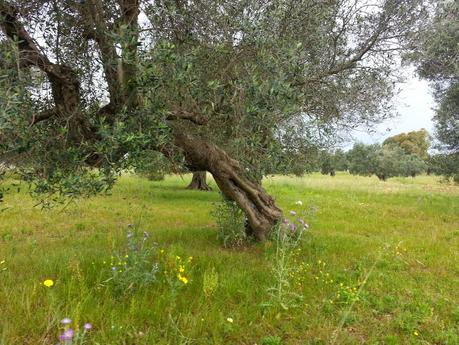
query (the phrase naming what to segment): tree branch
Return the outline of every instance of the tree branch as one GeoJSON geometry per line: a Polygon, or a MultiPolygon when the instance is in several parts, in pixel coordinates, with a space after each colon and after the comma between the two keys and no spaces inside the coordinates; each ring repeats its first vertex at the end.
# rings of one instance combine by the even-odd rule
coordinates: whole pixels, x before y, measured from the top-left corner
{"type": "Polygon", "coordinates": [[[174,110],[170,112],[171,113],[167,116],[167,120],[178,120],[176,119],[186,120],[191,122],[197,125],[204,125],[208,123],[208,119],[202,117],[196,114],[187,111],[181,110],[174,110]]]}

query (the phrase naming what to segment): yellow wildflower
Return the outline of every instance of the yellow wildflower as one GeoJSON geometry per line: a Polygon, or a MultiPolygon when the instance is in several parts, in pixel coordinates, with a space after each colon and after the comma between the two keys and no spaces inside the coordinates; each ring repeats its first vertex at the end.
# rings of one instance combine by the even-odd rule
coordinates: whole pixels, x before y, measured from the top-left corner
{"type": "Polygon", "coordinates": [[[183,284],[187,284],[188,283],[188,279],[184,276],[183,276],[180,274],[177,275],[178,280],[182,282],[183,284]]]}
{"type": "Polygon", "coordinates": [[[46,279],[45,281],[44,279],[43,285],[49,288],[50,288],[54,285],[54,281],[50,279],[46,279]]]}
{"type": "Polygon", "coordinates": [[[227,320],[229,323],[233,323],[234,321],[232,318],[228,317],[227,320]]]}
{"type": "Polygon", "coordinates": [[[415,329],[414,334],[415,336],[419,336],[418,330],[417,332],[415,329]]]}

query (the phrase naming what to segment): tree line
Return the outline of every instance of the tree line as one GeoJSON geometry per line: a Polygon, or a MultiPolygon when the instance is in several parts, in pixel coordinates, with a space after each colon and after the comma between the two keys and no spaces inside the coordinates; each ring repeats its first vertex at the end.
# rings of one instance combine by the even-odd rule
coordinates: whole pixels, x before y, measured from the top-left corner
{"type": "Polygon", "coordinates": [[[313,170],[319,171],[323,174],[335,175],[336,171],[347,171],[353,175],[372,176],[376,176],[383,181],[395,176],[414,177],[423,173],[441,175],[459,184],[459,170],[454,154],[436,153],[429,154],[429,149],[431,145],[430,137],[427,131],[423,129],[422,130],[399,134],[388,138],[381,144],[370,144],[356,143],[351,149],[346,152],[340,149],[334,150],[323,150],[318,152],[317,159],[313,170]]]}

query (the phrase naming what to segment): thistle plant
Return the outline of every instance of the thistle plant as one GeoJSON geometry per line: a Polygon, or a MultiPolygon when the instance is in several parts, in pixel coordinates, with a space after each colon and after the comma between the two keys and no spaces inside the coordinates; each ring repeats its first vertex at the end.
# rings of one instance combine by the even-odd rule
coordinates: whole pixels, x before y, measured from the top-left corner
{"type": "Polygon", "coordinates": [[[134,226],[130,225],[126,237],[127,244],[124,251],[116,253],[111,256],[110,265],[110,277],[103,282],[109,285],[116,293],[124,294],[151,284],[157,281],[157,274],[159,270],[159,264],[156,257],[157,245],[155,242],[151,242],[149,233],[145,231],[141,232],[136,230],[134,226]]]}
{"type": "Polygon", "coordinates": [[[88,323],[85,323],[82,328],[79,328],[77,324],[76,331],[71,327],[72,321],[70,318],[66,317],[66,318],[62,319],[60,323],[61,323],[61,329],[62,333],[59,336],[59,345],[82,345],[86,344],[87,336],[88,332],[92,329],[92,324],[88,323]]]}
{"type": "Polygon", "coordinates": [[[292,259],[294,251],[299,245],[305,232],[309,229],[309,225],[301,218],[297,216],[297,212],[292,210],[289,213],[293,220],[285,218],[277,227],[273,232],[272,237],[275,242],[275,254],[272,268],[274,284],[267,290],[270,297],[270,301],[262,305],[269,307],[278,306],[285,310],[295,307],[302,298],[302,296],[294,291],[290,279],[294,270],[292,259]]]}

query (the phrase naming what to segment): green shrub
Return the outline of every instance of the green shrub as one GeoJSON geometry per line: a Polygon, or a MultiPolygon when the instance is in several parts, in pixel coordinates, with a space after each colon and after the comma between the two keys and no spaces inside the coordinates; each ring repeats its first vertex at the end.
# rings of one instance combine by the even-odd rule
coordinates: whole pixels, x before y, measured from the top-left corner
{"type": "Polygon", "coordinates": [[[219,241],[221,241],[224,247],[228,248],[233,247],[241,247],[248,239],[245,229],[245,217],[243,211],[239,208],[235,202],[224,199],[220,202],[216,203],[212,212],[212,215],[215,219],[217,223],[218,237],[219,241]]]}

